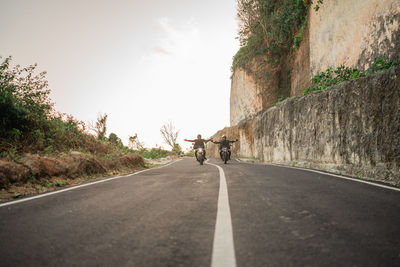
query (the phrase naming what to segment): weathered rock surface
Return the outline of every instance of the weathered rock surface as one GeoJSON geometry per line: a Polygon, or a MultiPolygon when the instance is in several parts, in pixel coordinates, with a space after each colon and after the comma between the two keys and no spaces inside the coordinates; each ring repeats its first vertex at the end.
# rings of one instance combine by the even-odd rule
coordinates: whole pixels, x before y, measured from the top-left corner
{"type": "Polygon", "coordinates": [[[325,70],[329,67],[335,68],[343,64],[347,66],[364,70],[369,69],[378,56],[384,56],[390,60],[400,60],[400,0],[338,0],[336,1],[324,1],[317,13],[313,8],[309,9],[307,26],[303,34],[299,49],[293,53],[292,61],[286,63],[287,70],[277,73],[272,67],[265,64],[265,68],[268,72],[268,79],[257,79],[257,63],[254,59],[247,71],[239,67],[232,76],[230,103],[230,125],[234,126],[244,119],[249,119],[259,112],[273,106],[280,96],[301,96],[304,89],[310,85],[311,78],[316,74],[325,70]],[[287,78],[290,84],[286,84],[287,78]]]}
{"type": "Polygon", "coordinates": [[[392,59],[396,58],[399,59],[400,53],[400,1],[396,0],[339,0],[335,1],[325,1],[317,12],[311,9],[309,13],[309,31],[310,61],[311,77],[329,67],[336,67],[342,64],[352,67],[356,67],[364,70],[368,69],[378,56],[384,55],[392,59]]]}
{"type": "Polygon", "coordinates": [[[262,89],[259,85],[258,87],[257,84],[253,77],[244,70],[240,68],[232,75],[232,81],[230,99],[230,125],[236,125],[240,121],[254,115],[263,109],[262,89]]]}
{"type": "Polygon", "coordinates": [[[396,184],[400,184],[400,67],[395,67],[389,70],[331,87],[325,91],[316,93],[303,97],[297,97],[289,99],[255,116],[253,120],[243,122],[238,126],[227,128],[222,131],[228,132],[235,128],[241,140],[238,155],[244,157],[253,156],[265,162],[280,163],[313,168],[390,182],[396,184]]]}

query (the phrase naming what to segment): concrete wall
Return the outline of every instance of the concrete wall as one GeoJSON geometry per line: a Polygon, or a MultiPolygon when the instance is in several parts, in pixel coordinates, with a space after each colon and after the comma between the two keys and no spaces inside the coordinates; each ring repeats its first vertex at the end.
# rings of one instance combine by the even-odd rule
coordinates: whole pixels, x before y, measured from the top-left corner
{"type": "Polygon", "coordinates": [[[322,92],[315,93],[304,97],[297,97],[286,100],[277,106],[269,109],[255,117],[252,121],[253,156],[265,162],[272,162],[314,168],[356,176],[365,177],[400,184],[400,67],[395,67],[390,70],[341,84],[322,92]]]}

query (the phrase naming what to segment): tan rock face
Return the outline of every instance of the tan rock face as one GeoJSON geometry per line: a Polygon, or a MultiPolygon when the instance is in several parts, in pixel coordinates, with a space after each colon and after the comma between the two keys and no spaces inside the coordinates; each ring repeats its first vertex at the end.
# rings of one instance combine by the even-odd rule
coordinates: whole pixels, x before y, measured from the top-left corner
{"type": "Polygon", "coordinates": [[[331,67],[335,68],[341,65],[365,70],[369,69],[378,56],[383,56],[390,60],[400,60],[400,0],[330,0],[323,3],[317,12],[310,7],[307,27],[299,48],[295,53],[293,60],[285,63],[291,71],[269,69],[272,74],[266,81],[255,75],[260,68],[254,59],[247,73],[242,69],[236,69],[232,79],[230,105],[230,119],[231,127],[218,132],[216,136],[226,133],[231,133],[241,140],[234,154],[244,157],[255,157],[267,162],[289,163],[328,170],[340,171],[353,175],[363,175],[384,180],[393,179],[400,185],[399,160],[400,134],[399,93],[399,67],[382,73],[337,86],[335,90],[323,92],[299,99],[290,99],[273,108],[274,104],[286,87],[290,89],[288,96],[301,96],[304,89],[310,85],[310,80],[314,75],[331,67]],[[289,82],[285,83],[285,77],[289,77],[289,82]]]}
{"type": "Polygon", "coordinates": [[[240,143],[240,151],[238,151],[237,156],[242,157],[253,157],[254,155],[253,136],[252,132],[252,128],[253,120],[251,119],[246,121],[242,121],[238,126],[239,137],[240,143]]]}
{"type": "Polygon", "coordinates": [[[303,34],[302,40],[298,49],[294,56],[291,73],[291,87],[290,96],[301,96],[304,89],[311,85],[311,78],[312,78],[310,70],[310,58],[309,27],[306,27],[303,34]]]}
{"type": "Polygon", "coordinates": [[[302,41],[299,48],[294,55],[291,65],[290,73],[276,74],[270,77],[270,81],[260,81],[256,79],[254,73],[258,67],[254,60],[250,72],[246,72],[242,69],[236,70],[232,78],[230,104],[230,122],[232,126],[237,124],[242,120],[251,117],[261,111],[273,106],[277,99],[286,88],[278,88],[278,82],[286,79],[282,76],[289,75],[291,84],[287,86],[290,90],[289,96],[301,96],[304,89],[311,84],[310,80],[316,74],[325,70],[329,67],[335,68],[343,64],[347,66],[365,70],[369,69],[378,56],[384,56],[390,59],[400,60],[400,1],[396,0],[338,0],[334,1],[325,1],[317,12],[311,7],[309,11],[308,23],[303,35],[302,41]]]}
{"type": "Polygon", "coordinates": [[[252,137],[246,135],[247,139],[253,139],[253,155],[263,161],[301,166],[382,180],[400,185],[400,108],[400,67],[396,67],[389,70],[335,86],[325,91],[298,98],[291,98],[274,107],[269,109],[255,117],[252,122],[252,137]]]}
{"type": "Polygon", "coordinates": [[[243,70],[239,68],[235,72],[232,78],[230,100],[230,125],[236,125],[240,121],[253,115],[262,110],[263,107],[262,102],[262,93],[260,89],[257,85],[253,77],[243,70]]]}
{"type": "Polygon", "coordinates": [[[310,64],[311,77],[329,67],[336,67],[342,64],[353,67],[368,69],[377,56],[384,55],[390,58],[398,57],[400,50],[400,32],[399,28],[400,20],[400,1],[396,0],[338,0],[334,1],[324,1],[318,12],[310,9],[309,24],[310,64]]]}

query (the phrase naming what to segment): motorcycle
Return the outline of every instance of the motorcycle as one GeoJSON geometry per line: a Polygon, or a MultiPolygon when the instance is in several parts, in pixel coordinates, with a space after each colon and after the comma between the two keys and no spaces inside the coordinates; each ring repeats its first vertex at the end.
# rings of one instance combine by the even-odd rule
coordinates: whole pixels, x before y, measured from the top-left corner
{"type": "Polygon", "coordinates": [[[226,164],[229,158],[229,154],[228,149],[229,148],[223,147],[221,153],[221,158],[224,163],[225,164],[226,164]]]}
{"type": "Polygon", "coordinates": [[[198,148],[197,151],[197,161],[199,161],[200,165],[203,165],[204,161],[204,149],[202,148],[198,148]]]}

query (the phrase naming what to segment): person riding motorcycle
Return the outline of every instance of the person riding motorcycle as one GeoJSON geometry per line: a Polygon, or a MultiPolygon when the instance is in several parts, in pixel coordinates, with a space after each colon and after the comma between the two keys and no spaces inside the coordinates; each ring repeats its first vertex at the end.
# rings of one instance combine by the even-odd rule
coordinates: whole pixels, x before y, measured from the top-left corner
{"type": "Polygon", "coordinates": [[[197,137],[197,139],[193,140],[184,139],[184,141],[190,142],[194,143],[193,148],[195,151],[195,156],[197,160],[197,152],[198,148],[202,148],[204,151],[204,159],[208,159],[206,158],[205,143],[206,143],[213,140],[212,139],[208,139],[208,140],[202,138],[201,134],[198,134],[197,137]]]}
{"type": "Polygon", "coordinates": [[[226,147],[228,151],[228,157],[230,161],[231,155],[230,143],[233,143],[238,141],[238,139],[232,140],[228,140],[226,139],[226,135],[222,135],[221,140],[222,141],[211,141],[215,144],[220,144],[219,149],[219,151],[221,159],[222,159],[222,151],[224,147],[226,147]]]}

